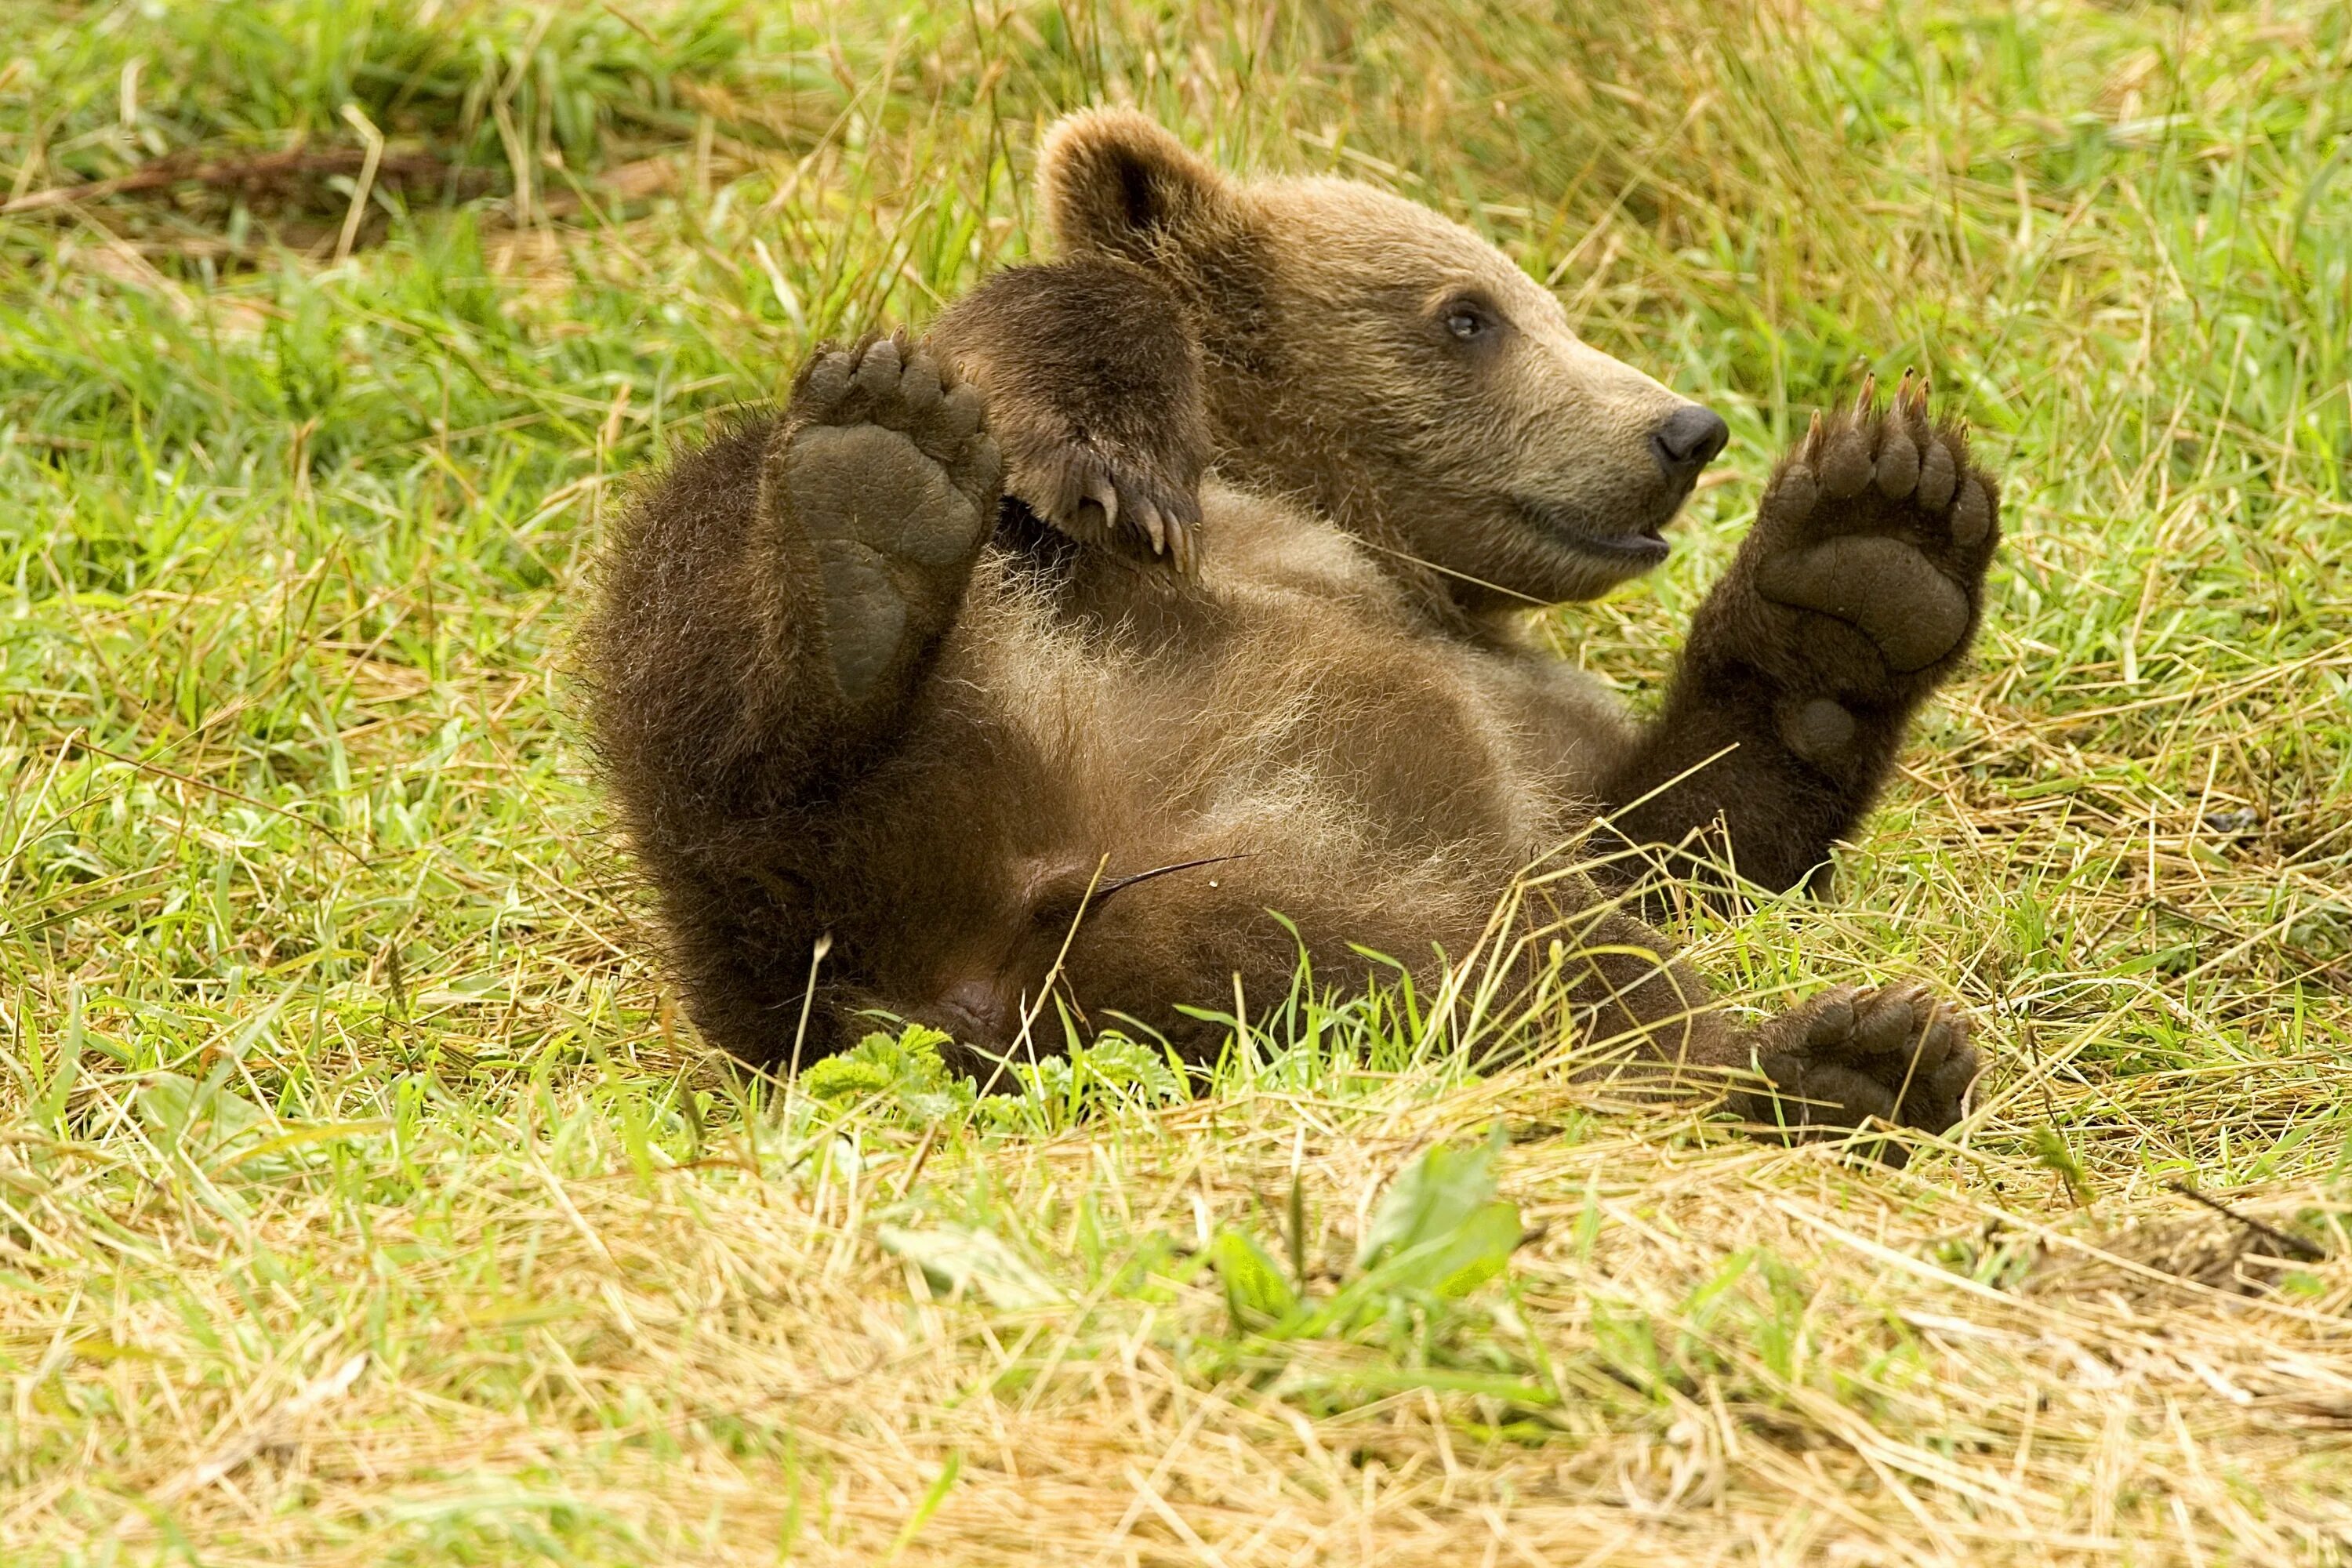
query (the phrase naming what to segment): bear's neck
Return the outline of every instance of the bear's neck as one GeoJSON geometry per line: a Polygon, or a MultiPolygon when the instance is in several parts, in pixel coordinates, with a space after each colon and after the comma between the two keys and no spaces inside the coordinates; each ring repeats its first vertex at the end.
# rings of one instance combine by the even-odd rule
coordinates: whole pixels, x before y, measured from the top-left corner
{"type": "Polygon", "coordinates": [[[1371,560],[1428,630],[1446,637],[1484,643],[1505,635],[1476,605],[1465,601],[1460,585],[1413,552],[1409,533],[1383,503],[1397,489],[1354,467],[1332,463],[1330,454],[1346,450],[1348,444],[1319,429],[1314,411],[1286,411],[1264,384],[1246,385],[1210,398],[1216,470],[1236,488],[1265,494],[1311,511],[1364,544],[1371,560]]]}

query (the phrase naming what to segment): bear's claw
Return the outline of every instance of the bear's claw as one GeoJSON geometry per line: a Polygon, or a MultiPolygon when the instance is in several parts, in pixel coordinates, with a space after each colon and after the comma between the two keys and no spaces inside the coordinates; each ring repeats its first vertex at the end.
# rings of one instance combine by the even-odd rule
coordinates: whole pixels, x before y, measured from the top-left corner
{"type": "Polygon", "coordinates": [[[1122,556],[1146,555],[1162,561],[1188,577],[1196,574],[1201,511],[1197,491],[1158,484],[1144,476],[1139,464],[1133,472],[1096,449],[1073,444],[1055,445],[1039,456],[1027,449],[1044,444],[1024,442],[1023,455],[1012,465],[1005,488],[1054,527],[1082,542],[1111,546],[1122,556]]]}
{"type": "Polygon", "coordinates": [[[847,350],[822,347],[803,372],[788,405],[781,458],[781,496],[813,551],[824,604],[825,644],[841,695],[854,705],[867,702],[908,667],[912,647],[943,627],[993,518],[1003,467],[993,441],[982,430],[983,405],[977,387],[951,383],[929,350],[909,347],[903,338],[873,338],[847,350]]]}

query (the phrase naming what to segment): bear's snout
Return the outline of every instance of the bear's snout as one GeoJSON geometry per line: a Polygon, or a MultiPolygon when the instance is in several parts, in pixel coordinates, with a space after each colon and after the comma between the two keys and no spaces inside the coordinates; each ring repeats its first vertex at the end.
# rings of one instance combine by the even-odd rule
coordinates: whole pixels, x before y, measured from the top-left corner
{"type": "Polygon", "coordinates": [[[1018,1031],[1023,1014],[1020,999],[1009,994],[1003,976],[967,974],[950,980],[928,1005],[914,1010],[919,1020],[947,1031],[961,1046],[999,1049],[1012,1043],[1018,1031]]]}
{"type": "Polygon", "coordinates": [[[1673,412],[1654,429],[1650,437],[1650,447],[1667,480],[1678,486],[1687,485],[1721,452],[1728,439],[1727,426],[1721,417],[1699,404],[1685,404],[1673,412]]]}

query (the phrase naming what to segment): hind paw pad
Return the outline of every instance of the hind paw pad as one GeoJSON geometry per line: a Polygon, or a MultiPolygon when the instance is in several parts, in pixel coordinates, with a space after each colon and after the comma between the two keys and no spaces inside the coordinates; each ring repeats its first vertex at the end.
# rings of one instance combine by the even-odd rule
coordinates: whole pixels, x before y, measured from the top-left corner
{"type": "MultiPolygon", "coordinates": [[[[1982,1064],[1964,1014],[1921,984],[1905,984],[1868,992],[1843,985],[1819,994],[1760,1030],[1755,1062],[1771,1087],[1737,1096],[1734,1107],[1754,1122],[1780,1129],[1791,1137],[1862,1128],[1873,1122],[1941,1133],[1959,1120],[1982,1064]]],[[[1901,1150],[1888,1147],[1883,1156],[1899,1164],[1901,1150]]]]}
{"type": "Polygon", "coordinates": [[[929,353],[885,337],[849,350],[820,350],[797,385],[787,413],[788,437],[779,456],[782,495],[814,551],[825,605],[825,632],[835,676],[845,699],[863,704],[908,665],[911,648],[944,626],[992,520],[1003,468],[993,441],[982,430],[982,399],[974,386],[948,384],[929,353]]]}

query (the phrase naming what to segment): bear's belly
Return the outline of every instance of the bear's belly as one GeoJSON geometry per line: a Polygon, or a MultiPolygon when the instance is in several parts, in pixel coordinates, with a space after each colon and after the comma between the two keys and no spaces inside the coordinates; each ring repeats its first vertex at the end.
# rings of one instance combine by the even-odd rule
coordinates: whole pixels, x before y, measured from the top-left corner
{"type": "Polygon", "coordinates": [[[1360,944],[1420,968],[1439,950],[1458,957],[1477,943],[1518,873],[1571,842],[1583,816],[1557,779],[1540,716],[1523,711],[1487,657],[1410,633],[1377,601],[1263,582],[1216,584],[1184,635],[1140,644],[1062,616],[1003,573],[980,573],[896,763],[870,784],[891,797],[887,809],[847,815],[896,819],[899,830],[866,838],[905,862],[866,883],[919,894],[863,916],[900,938],[870,945],[905,955],[905,968],[874,979],[894,1009],[983,1042],[1028,1016],[1050,981],[1079,1003],[1181,1030],[1173,1003],[1229,1004],[1236,973],[1248,995],[1286,984],[1302,949],[1329,980],[1365,971],[1360,944]]]}
{"type": "Polygon", "coordinates": [[[1015,590],[981,583],[950,644],[943,672],[1071,795],[1073,838],[1101,854],[1182,834],[1186,851],[1213,854],[1219,821],[1286,816],[1299,838],[1353,844],[1358,854],[1418,859],[1468,842],[1541,854],[1571,820],[1580,781],[1556,765],[1560,749],[1544,713],[1532,710],[1513,680],[1495,680],[1491,658],[1403,631],[1378,607],[1289,590],[1222,594],[1195,634],[1139,648],[1098,630],[1053,623],[1015,590]]]}

